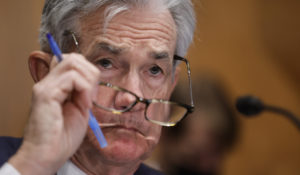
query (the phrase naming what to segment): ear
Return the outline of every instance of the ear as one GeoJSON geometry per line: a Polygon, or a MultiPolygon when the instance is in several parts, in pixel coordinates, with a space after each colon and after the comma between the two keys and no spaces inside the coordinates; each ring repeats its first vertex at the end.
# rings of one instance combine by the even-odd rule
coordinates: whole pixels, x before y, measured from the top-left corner
{"type": "Polygon", "coordinates": [[[51,55],[41,51],[35,51],[31,53],[28,60],[29,68],[31,75],[34,81],[37,82],[44,78],[49,72],[49,67],[52,57],[51,55]]]}

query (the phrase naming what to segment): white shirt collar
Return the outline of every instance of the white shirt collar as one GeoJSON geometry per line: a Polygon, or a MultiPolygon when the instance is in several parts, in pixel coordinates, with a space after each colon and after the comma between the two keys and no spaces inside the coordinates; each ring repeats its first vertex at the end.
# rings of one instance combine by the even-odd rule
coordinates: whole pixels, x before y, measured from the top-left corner
{"type": "Polygon", "coordinates": [[[57,175],[86,175],[86,173],[85,173],[81,170],[74,164],[69,160],[58,170],[57,175]]]}

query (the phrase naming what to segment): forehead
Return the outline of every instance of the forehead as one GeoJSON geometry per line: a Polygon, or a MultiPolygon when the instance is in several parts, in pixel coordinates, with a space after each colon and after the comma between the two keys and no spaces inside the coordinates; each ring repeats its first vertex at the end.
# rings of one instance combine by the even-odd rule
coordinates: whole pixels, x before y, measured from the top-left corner
{"type": "Polygon", "coordinates": [[[80,33],[83,47],[86,51],[92,48],[91,45],[104,42],[119,48],[123,50],[127,50],[131,48],[148,49],[156,50],[161,52],[163,51],[174,52],[176,43],[176,27],[173,19],[169,11],[167,9],[155,11],[147,9],[135,8],[125,11],[121,12],[113,17],[106,25],[104,14],[104,10],[105,9],[101,8],[96,11],[84,17],[80,20],[80,24],[81,28],[80,33]]]}

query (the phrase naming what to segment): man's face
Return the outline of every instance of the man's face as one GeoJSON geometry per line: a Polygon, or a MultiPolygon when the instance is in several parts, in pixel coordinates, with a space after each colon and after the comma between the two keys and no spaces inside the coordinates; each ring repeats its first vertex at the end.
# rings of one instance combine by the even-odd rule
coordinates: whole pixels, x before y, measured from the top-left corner
{"type": "MultiPolygon", "coordinates": [[[[80,48],[83,54],[90,61],[98,67],[101,73],[101,81],[110,83],[124,88],[134,93],[140,97],[151,99],[168,99],[173,89],[175,83],[172,77],[172,70],[173,58],[176,42],[176,37],[175,24],[170,14],[167,10],[156,11],[155,13],[147,10],[132,10],[118,14],[108,23],[104,31],[103,28],[103,8],[81,19],[80,48]]],[[[93,111],[101,126],[108,143],[108,148],[100,149],[95,137],[90,130],[88,133],[88,137],[87,141],[103,155],[106,161],[122,163],[142,160],[146,158],[157,143],[160,137],[161,127],[146,121],[144,116],[145,104],[138,103],[133,109],[120,115],[114,114],[95,107],[93,111]]],[[[128,105],[134,99],[121,93],[117,93],[112,98],[108,99],[107,91],[102,90],[97,93],[96,101],[104,101],[115,108],[121,108],[128,105]]],[[[152,113],[159,113],[157,110],[152,113]]]]}

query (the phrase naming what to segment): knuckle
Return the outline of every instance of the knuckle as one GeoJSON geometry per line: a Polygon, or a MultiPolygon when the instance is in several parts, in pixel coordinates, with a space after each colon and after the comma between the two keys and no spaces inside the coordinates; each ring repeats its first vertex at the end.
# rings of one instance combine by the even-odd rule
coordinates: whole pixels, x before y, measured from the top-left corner
{"type": "Polygon", "coordinates": [[[79,54],[75,53],[70,53],[70,57],[73,59],[77,59],[79,56],[79,54]]]}
{"type": "Polygon", "coordinates": [[[92,86],[88,84],[83,84],[82,88],[83,88],[84,91],[90,92],[92,90],[92,86]]]}
{"type": "Polygon", "coordinates": [[[44,101],[46,101],[49,97],[50,96],[51,96],[49,91],[45,90],[47,89],[42,83],[38,83],[34,85],[32,89],[33,89],[33,98],[34,100],[39,102],[44,101]]]}
{"type": "Polygon", "coordinates": [[[100,73],[99,69],[97,69],[94,65],[91,70],[93,75],[94,75],[95,79],[98,79],[100,77],[100,73]]]}
{"type": "Polygon", "coordinates": [[[70,58],[71,56],[72,60],[77,60],[75,61],[80,60],[84,59],[84,58],[81,54],[77,53],[70,53],[70,58]]]}
{"type": "Polygon", "coordinates": [[[75,81],[77,77],[78,79],[78,73],[73,69],[71,70],[67,73],[67,78],[71,79],[75,79],[75,81]]]}
{"type": "Polygon", "coordinates": [[[33,87],[32,89],[33,91],[33,95],[35,96],[39,96],[41,92],[41,88],[42,90],[40,83],[36,83],[33,87]]]}
{"type": "Polygon", "coordinates": [[[78,66],[78,62],[77,64],[78,61],[77,60],[72,58],[71,60],[70,58],[66,60],[67,69],[71,70],[75,70],[79,68],[77,68],[78,66]]]}

